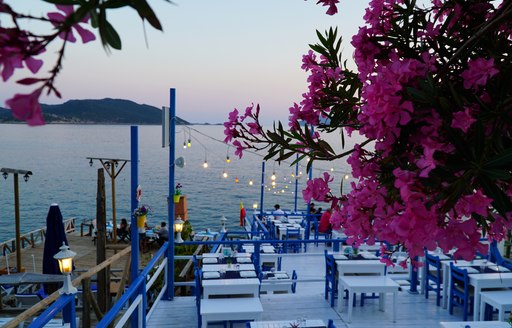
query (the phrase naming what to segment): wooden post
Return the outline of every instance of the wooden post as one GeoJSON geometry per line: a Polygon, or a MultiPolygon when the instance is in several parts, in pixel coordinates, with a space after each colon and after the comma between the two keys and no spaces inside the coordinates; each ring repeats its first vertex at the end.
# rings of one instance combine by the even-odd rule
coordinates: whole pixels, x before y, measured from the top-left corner
{"type": "Polygon", "coordinates": [[[90,287],[90,279],[85,279],[83,280],[82,281],[82,327],[85,328],[89,328],[91,327],[90,308],[90,303],[88,298],[86,294],[89,291],[90,287]]]}
{"type": "MultiPolygon", "coordinates": [[[[104,262],[106,259],[106,218],[105,185],[104,171],[101,167],[98,171],[97,194],[97,210],[96,214],[97,224],[97,264],[104,262]]],[[[104,314],[107,310],[107,298],[109,295],[109,285],[107,279],[107,273],[108,267],[97,273],[98,295],[98,305],[104,314]]]]}
{"type": "Polygon", "coordinates": [[[111,170],[110,177],[111,175],[111,179],[112,207],[112,211],[113,229],[112,233],[113,239],[113,243],[117,243],[117,234],[116,213],[116,207],[115,186],[115,180],[116,176],[115,171],[115,165],[113,162],[111,165],[111,170]]]}
{"type": "Polygon", "coordinates": [[[20,221],[19,198],[19,190],[18,177],[18,173],[14,173],[14,191],[15,213],[15,218],[16,240],[16,251],[17,271],[18,273],[22,272],[21,251],[20,227],[20,221]]]}

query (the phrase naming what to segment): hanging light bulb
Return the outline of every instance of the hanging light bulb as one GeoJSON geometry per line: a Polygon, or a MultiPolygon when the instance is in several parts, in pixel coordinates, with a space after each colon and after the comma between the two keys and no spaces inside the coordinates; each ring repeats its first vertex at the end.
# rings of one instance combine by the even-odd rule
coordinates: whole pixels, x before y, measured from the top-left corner
{"type": "Polygon", "coordinates": [[[206,168],[204,169],[208,168],[208,163],[206,159],[203,164],[203,168],[206,168]]]}
{"type": "Polygon", "coordinates": [[[187,144],[184,140],[183,147],[185,150],[187,148],[187,144]]]}
{"type": "Polygon", "coordinates": [[[274,188],[276,186],[276,182],[274,181],[273,180],[271,184],[274,188]]]}
{"type": "Polygon", "coordinates": [[[238,177],[235,177],[235,183],[239,183],[239,181],[238,177]]]}
{"type": "Polygon", "coordinates": [[[334,170],[334,168],[332,166],[330,170],[332,173],[334,170]]]}
{"type": "Polygon", "coordinates": [[[191,139],[188,139],[187,146],[189,148],[191,148],[191,139]]]}
{"type": "Polygon", "coordinates": [[[230,163],[231,161],[230,157],[229,156],[228,154],[226,157],[226,163],[230,163]]]}
{"type": "Polygon", "coordinates": [[[222,175],[225,179],[226,178],[228,177],[228,173],[225,171],[224,170],[222,175]]]}
{"type": "Polygon", "coordinates": [[[253,181],[251,178],[249,181],[249,185],[252,186],[253,185],[253,181]]]}
{"type": "Polygon", "coordinates": [[[277,180],[276,179],[276,175],[275,170],[272,174],[271,179],[273,181],[277,180]]]}

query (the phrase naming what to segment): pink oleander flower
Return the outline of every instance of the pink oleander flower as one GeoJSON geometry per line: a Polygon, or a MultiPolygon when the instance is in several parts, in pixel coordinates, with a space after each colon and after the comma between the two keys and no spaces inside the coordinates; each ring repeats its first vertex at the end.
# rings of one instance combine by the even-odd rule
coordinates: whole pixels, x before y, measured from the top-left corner
{"type": "Polygon", "coordinates": [[[14,117],[20,120],[25,121],[31,126],[43,125],[44,121],[40,104],[39,103],[39,98],[41,94],[42,90],[40,88],[27,95],[17,94],[12,98],[6,101],[6,105],[11,109],[14,117]]]}
{"type": "Polygon", "coordinates": [[[308,203],[313,199],[317,201],[323,201],[321,202],[327,201],[327,197],[331,190],[328,185],[334,179],[326,172],[324,172],[324,178],[316,178],[308,181],[306,189],[302,190],[304,200],[308,203]]]}
{"type": "Polygon", "coordinates": [[[499,73],[499,70],[495,68],[494,63],[494,59],[477,58],[477,59],[468,61],[468,69],[462,72],[461,76],[464,80],[463,84],[464,88],[469,89],[476,89],[480,86],[486,85],[488,79],[499,73]]]}
{"type": "Polygon", "coordinates": [[[472,124],[477,121],[471,114],[471,109],[467,107],[464,111],[461,111],[453,113],[453,119],[451,125],[452,128],[457,128],[461,130],[466,134],[472,124]]]}
{"type": "MultiPolygon", "coordinates": [[[[27,67],[33,74],[37,73],[43,64],[42,60],[37,59],[32,56],[27,56],[26,51],[35,45],[30,42],[26,31],[21,30],[14,28],[10,28],[8,29],[0,27],[0,67],[2,67],[1,75],[3,80],[6,81],[12,76],[16,68],[23,68],[23,61],[27,67]]],[[[37,54],[44,52],[44,49],[40,49],[37,54]]]]}
{"type": "MultiPolygon", "coordinates": [[[[79,23],[75,23],[77,24],[72,25],[72,29],[60,32],[59,37],[70,42],[76,42],[76,39],[73,33],[73,28],[79,34],[83,43],[86,43],[95,40],[95,35],[90,31],[85,29],[79,25],[79,23]]],[[[74,13],[73,6],[71,5],[56,5],[57,9],[61,10],[64,14],[57,12],[52,12],[47,14],[48,18],[51,20],[53,25],[57,27],[61,25],[68,17],[74,13]]],[[[80,22],[83,23],[87,23],[89,19],[88,15],[80,22]]]]}
{"type": "Polygon", "coordinates": [[[338,11],[336,5],[338,2],[339,4],[339,0],[320,0],[316,3],[318,4],[322,3],[323,6],[327,6],[329,7],[326,13],[326,14],[331,15],[333,15],[337,13],[338,11]]]}

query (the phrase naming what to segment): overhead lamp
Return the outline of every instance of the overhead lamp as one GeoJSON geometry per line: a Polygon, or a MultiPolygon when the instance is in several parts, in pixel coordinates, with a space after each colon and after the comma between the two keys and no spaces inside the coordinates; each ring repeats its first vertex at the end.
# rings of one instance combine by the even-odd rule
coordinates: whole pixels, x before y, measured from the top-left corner
{"type": "Polygon", "coordinates": [[[208,163],[206,159],[203,164],[203,168],[208,168],[208,163]]]}
{"type": "Polygon", "coordinates": [[[274,188],[276,186],[276,182],[274,181],[273,180],[271,184],[274,188]]]}
{"type": "Polygon", "coordinates": [[[191,148],[191,139],[188,139],[187,146],[189,148],[191,148]]]}
{"type": "Polygon", "coordinates": [[[226,178],[228,177],[228,174],[225,170],[222,175],[225,179],[226,178]]]}
{"type": "Polygon", "coordinates": [[[91,158],[89,162],[89,164],[92,168],[93,164],[93,159],[91,158]]]}
{"type": "Polygon", "coordinates": [[[176,233],[176,236],[175,243],[183,243],[184,241],[181,236],[181,232],[183,231],[184,222],[179,215],[174,222],[174,229],[176,233]]]}
{"type": "Polygon", "coordinates": [[[272,174],[271,179],[273,181],[277,180],[276,179],[276,175],[275,170],[272,174]]]}
{"type": "Polygon", "coordinates": [[[114,161],[115,166],[117,169],[118,165],[118,161],[114,161]]]}
{"type": "Polygon", "coordinates": [[[228,154],[226,157],[226,163],[230,163],[231,161],[230,157],[229,156],[228,154]]]}
{"type": "Polygon", "coordinates": [[[251,178],[249,181],[249,185],[252,186],[253,185],[253,181],[251,178]]]}
{"type": "Polygon", "coordinates": [[[105,164],[105,165],[108,171],[110,168],[110,162],[107,161],[105,164]]]}
{"type": "Polygon", "coordinates": [[[29,179],[29,175],[27,172],[23,177],[23,178],[26,183],[29,179]]]}
{"type": "Polygon", "coordinates": [[[331,166],[330,171],[333,172],[334,170],[333,166],[332,168],[331,166]]]}
{"type": "Polygon", "coordinates": [[[77,293],[77,289],[72,285],[71,280],[71,274],[73,267],[72,259],[76,256],[75,252],[71,251],[67,245],[63,241],[63,245],[60,247],[60,251],[54,255],[54,259],[58,261],[60,271],[65,275],[64,283],[62,288],[59,291],[60,294],[73,294],[77,293]]]}
{"type": "Polygon", "coordinates": [[[7,179],[8,175],[8,173],[7,172],[3,172],[2,175],[4,178],[5,179],[7,179]]]}
{"type": "Polygon", "coordinates": [[[257,209],[258,208],[258,204],[256,203],[254,203],[252,207],[254,208],[252,209],[257,209]]]}
{"type": "Polygon", "coordinates": [[[187,144],[184,140],[183,147],[185,150],[187,148],[187,144]]]}

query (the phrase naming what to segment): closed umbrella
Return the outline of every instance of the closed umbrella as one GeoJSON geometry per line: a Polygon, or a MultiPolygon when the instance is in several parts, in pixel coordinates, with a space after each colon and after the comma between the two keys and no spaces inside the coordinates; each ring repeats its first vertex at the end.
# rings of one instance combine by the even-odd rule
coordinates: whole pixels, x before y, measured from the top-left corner
{"type": "MultiPolygon", "coordinates": [[[[68,244],[63,222],[63,218],[58,204],[51,204],[46,221],[46,235],[44,247],[43,262],[43,274],[60,274],[58,262],[53,256],[58,253],[63,243],[68,244]]],[[[45,285],[45,291],[48,295],[57,289],[57,285],[51,284],[53,285],[45,285]]]]}

